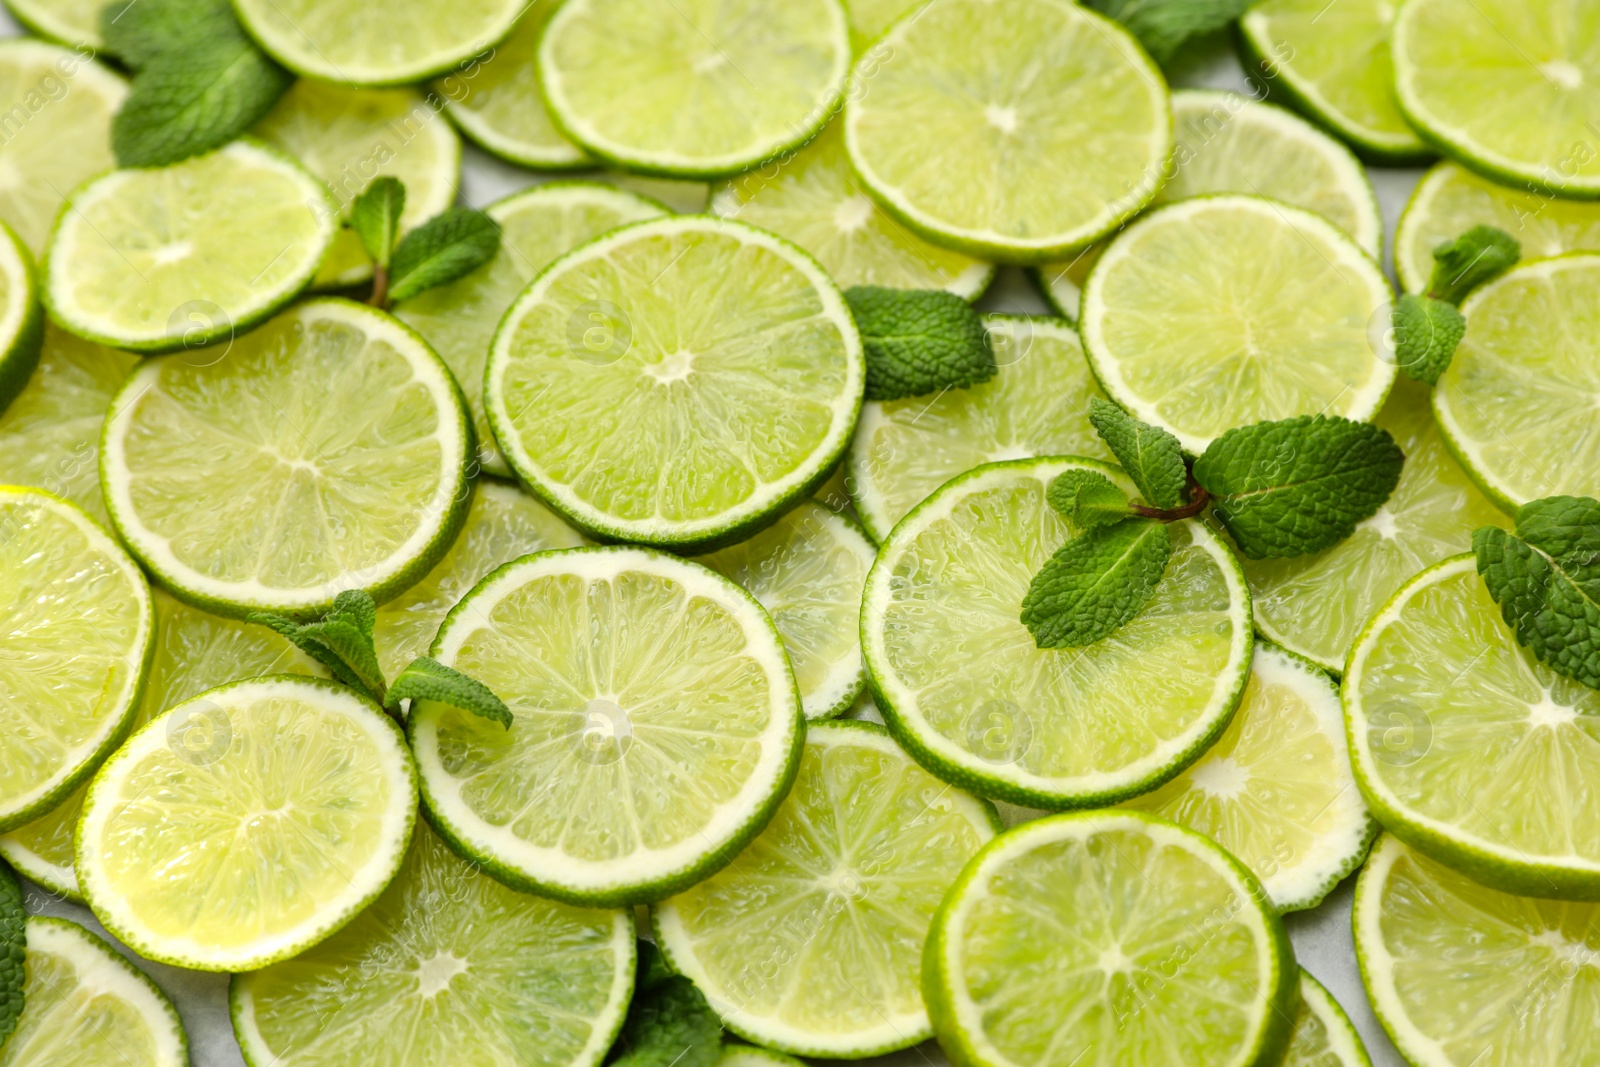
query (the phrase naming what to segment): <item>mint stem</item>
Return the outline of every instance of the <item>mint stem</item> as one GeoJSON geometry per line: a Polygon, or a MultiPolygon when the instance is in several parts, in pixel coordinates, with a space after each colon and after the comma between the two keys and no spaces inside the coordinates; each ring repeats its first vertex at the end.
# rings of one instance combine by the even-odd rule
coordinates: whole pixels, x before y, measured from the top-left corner
{"type": "Polygon", "coordinates": [[[1130,510],[1137,515],[1166,523],[1191,518],[1199,514],[1210,502],[1210,495],[1204,488],[1197,484],[1191,473],[1187,479],[1188,503],[1176,508],[1163,509],[1134,504],[1129,505],[1130,510]]]}
{"type": "Polygon", "coordinates": [[[381,310],[388,310],[389,273],[386,267],[379,263],[374,262],[373,286],[371,294],[368,300],[368,304],[381,310]]]}

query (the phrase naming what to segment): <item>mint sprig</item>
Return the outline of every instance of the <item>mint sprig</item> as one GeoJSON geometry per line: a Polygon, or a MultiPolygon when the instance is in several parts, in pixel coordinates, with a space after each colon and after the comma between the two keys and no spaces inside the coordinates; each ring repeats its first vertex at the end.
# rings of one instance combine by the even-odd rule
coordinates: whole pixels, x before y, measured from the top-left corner
{"type": "Polygon", "coordinates": [[[376,266],[386,271],[390,267],[393,251],[400,239],[400,220],[405,208],[407,194],[403,182],[391,176],[384,176],[376,179],[353,201],[348,224],[357,235],[365,250],[376,266]]]}
{"type": "Polygon", "coordinates": [[[1396,361],[1401,371],[1413,379],[1433,387],[1448,367],[1465,332],[1466,322],[1458,307],[1472,291],[1514,267],[1521,256],[1520,244],[1506,232],[1487,226],[1476,226],[1454,240],[1440,244],[1433,251],[1434,265],[1427,294],[1402,296],[1396,304],[1392,320],[1395,332],[1396,361]]]}
{"type": "Polygon", "coordinates": [[[16,875],[4,860],[0,860],[0,1049],[4,1046],[16,1029],[25,1004],[26,915],[21,887],[16,875]]]}
{"type": "Polygon", "coordinates": [[[722,1054],[723,1032],[721,1021],[698,989],[689,978],[671,973],[653,945],[640,940],[635,992],[624,1025],[607,1059],[608,1067],[715,1067],[722,1054]]]}
{"type": "Polygon", "coordinates": [[[509,729],[513,722],[509,709],[486,685],[467,675],[427,657],[418,657],[401,671],[388,692],[389,703],[397,707],[401,700],[429,700],[446,703],[500,723],[509,729]]]}
{"type": "Polygon", "coordinates": [[[951,388],[966,388],[993,378],[996,370],[990,339],[981,316],[966,300],[943,290],[909,290],[857,285],[844,293],[862,340],[867,367],[865,399],[884,401],[939,392],[951,388]]]}
{"type": "Polygon", "coordinates": [[[401,236],[399,222],[407,198],[403,182],[386,176],[375,179],[354,201],[347,223],[357,234],[374,265],[373,289],[367,303],[382,309],[458,279],[490,261],[499,250],[502,238],[500,225],[482,211],[453,206],[401,236]]]}
{"type": "Polygon", "coordinates": [[[1096,397],[1090,401],[1090,421],[1149,505],[1162,509],[1179,507],[1187,500],[1188,473],[1178,439],[1168,431],[1136,420],[1115,405],[1096,397]]]}
{"type": "Polygon", "coordinates": [[[1222,28],[1242,15],[1255,0],[1086,0],[1086,5],[1124,24],[1140,41],[1158,63],[1167,65],[1187,40],[1222,28]]]}
{"type": "Polygon", "coordinates": [[[1054,510],[1076,527],[1085,528],[1114,524],[1135,514],[1125,493],[1103,475],[1086,469],[1076,468],[1065,471],[1052,480],[1047,489],[1047,501],[1054,510]]]}
{"type": "Polygon", "coordinates": [[[1104,638],[1131,621],[1149,602],[1165,571],[1171,555],[1171,540],[1167,525],[1151,519],[1129,518],[1112,524],[1092,527],[1063,545],[1034,577],[1022,605],[1021,618],[1040,648],[1082,647],[1104,638]]]}
{"type": "Polygon", "coordinates": [[[1519,242],[1503,231],[1487,225],[1481,225],[1472,228],[1454,240],[1440,244],[1432,252],[1434,263],[1427,296],[1458,306],[1477,288],[1512,269],[1520,259],[1521,249],[1519,242]]]}

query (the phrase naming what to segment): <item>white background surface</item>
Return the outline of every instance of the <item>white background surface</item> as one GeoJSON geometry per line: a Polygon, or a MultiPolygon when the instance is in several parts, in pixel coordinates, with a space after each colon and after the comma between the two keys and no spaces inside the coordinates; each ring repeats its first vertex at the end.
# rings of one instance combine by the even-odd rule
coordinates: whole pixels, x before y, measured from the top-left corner
{"type": "MultiPolygon", "coordinates": [[[[1342,884],[1319,909],[1287,917],[1288,928],[1301,965],[1318,978],[1343,1005],[1365,1040],[1375,1067],[1405,1067],[1373,1016],[1360,982],[1350,935],[1353,878],[1342,884]]],[[[232,1034],[227,1008],[227,976],[186,971],[146,961],[118,944],[118,948],[144,971],[175,1001],[187,1029],[193,1067],[245,1067],[232,1034]]],[[[492,158],[468,143],[465,148],[461,201],[479,207],[542,179],[537,175],[492,158]]],[[[1225,40],[1220,39],[1172,75],[1175,86],[1246,89],[1244,77],[1225,40]]],[[[980,306],[983,310],[1046,314],[1049,310],[1021,270],[1003,268],[980,306]]],[[[1398,217],[1422,172],[1415,169],[1371,169],[1390,240],[1398,217]]],[[[53,897],[28,884],[28,912],[64,917],[82,924],[116,945],[85,908],[53,897]]],[[[931,1042],[874,1062],[886,1067],[915,1067],[947,1063],[936,1044],[931,1042]]],[[[0,8],[0,36],[18,35],[20,27],[0,8]]],[[[362,1063],[361,1049],[351,1049],[350,1063],[362,1063]]],[[[1385,268],[1392,274],[1386,251],[1385,268]]]]}

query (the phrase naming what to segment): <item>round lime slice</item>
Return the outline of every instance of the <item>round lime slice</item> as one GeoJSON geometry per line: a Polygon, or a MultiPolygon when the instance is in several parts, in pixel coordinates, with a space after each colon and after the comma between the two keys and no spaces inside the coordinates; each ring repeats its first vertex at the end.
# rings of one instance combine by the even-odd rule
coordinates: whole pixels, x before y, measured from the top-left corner
{"type": "Polygon", "coordinates": [[[1191,199],[1162,208],[1130,226],[1109,247],[1088,279],[1080,325],[1091,366],[1108,395],[1140,420],[1167,428],[1195,455],[1229,428],[1304,414],[1327,414],[1368,421],[1377,413],[1396,376],[1390,321],[1391,289],[1378,264],[1330,222],[1305,210],[1257,197],[1226,195],[1191,199]]]}
{"type": "Polygon", "coordinates": [[[1018,616],[1030,581],[1053,553],[1076,533],[1045,501],[1047,485],[1065,469],[1087,469],[1103,474],[1132,494],[1126,475],[1108,464],[1068,457],[991,463],[950,481],[896,525],[869,574],[862,606],[862,640],[876,701],[895,735],[919,761],[946,780],[978,793],[1033,807],[1057,809],[1105,804],[1150,791],[1191,765],[1219,738],[1237,709],[1247,679],[1253,643],[1248,592],[1234,556],[1206,527],[1194,521],[1172,524],[1172,560],[1151,601],[1135,619],[1106,639],[1082,648],[1040,649],[1018,616]]]}
{"type": "Polygon", "coordinates": [[[994,266],[927,242],[886,213],[867,195],[851,170],[836,123],[831,123],[809,144],[776,168],[756,170],[729,181],[712,196],[711,211],[721,217],[733,218],[784,236],[815,256],[841,287],[868,285],[914,289],[946,289],[970,300],[979,296],[994,276],[994,266]]]}
{"type": "Polygon", "coordinates": [[[985,463],[1041,455],[1075,455],[1110,460],[1114,458],[1087,419],[1090,399],[1104,396],[1089,369],[1076,332],[1067,323],[1041,318],[992,314],[986,319],[998,374],[985,383],[928,397],[865,402],[847,463],[846,484],[867,531],[880,543],[905,514],[952,477],[985,463]]]}
{"type": "MultiPolygon", "coordinates": [[[[402,234],[453,205],[460,182],[461,143],[453,128],[439,116],[438,108],[414,89],[360,90],[303,79],[295,83],[252,132],[300,161],[311,173],[328,183],[342,212],[347,215],[354,200],[379,176],[392,176],[404,182],[407,200],[399,223],[402,234]]],[[[358,285],[372,278],[372,262],[354,231],[341,227],[313,282],[318,288],[343,288],[358,285]]]]}
{"type": "Polygon", "coordinates": [[[502,1067],[593,1067],[601,1061],[622,1024],[635,980],[635,925],[630,911],[581,909],[511,890],[460,859],[423,823],[419,824],[401,871],[382,896],[341,931],[297,957],[233,978],[229,995],[233,1026],[246,1062],[254,1067],[348,1067],[354,1046],[368,1062],[399,1065],[492,1064],[502,1067]]]}
{"type": "Polygon", "coordinates": [[[835,111],[843,91],[851,57],[845,12],[837,0],[568,0],[550,18],[538,45],[537,70],[552,115],[563,132],[594,154],[625,168],[667,175],[714,178],[735,174],[805,143],[835,111]]]}
{"type": "Polygon", "coordinates": [[[1346,540],[1322,552],[1290,559],[1240,560],[1251,589],[1256,627],[1267,637],[1335,674],[1342,672],[1347,654],[1365,623],[1405,582],[1425,566],[1470,549],[1472,531],[1486,524],[1507,525],[1506,517],[1478,490],[1448,451],[1431,414],[1428,388],[1404,378],[1399,379],[1375,422],[1391,433],[1406,457],[1399,484],[1384,505],[1346,540]]]}
{"type": "MultiPolygon", "coordinates": [[[[24,390],[39,361],[45,320],[39,301],[37,284],[32,263],[28,253],[15,233],[0,222],[0,412],[4,411],[24,390]]],[[[1,477],[11,478],[7,470],[1,477]]]]}
{"type": "Polygon", "coordinates": [[[1585,321],[1600,290],[1600,255],[1578,253],[1523,265],[1475,291],[1462,306],[1468,329],[1451,363],[1434,390],[1433,407],[1440,431],[1461,465],[1491,500],[1509,513],[1531,500],[1557,495],[1600,495],[1600,442],[1593,433],[1600,387],[1600,335],[1573,325],[1585,321]]]}
{"type": "Polygon", "coordinates": [[[1393,29],[1393,66],[1397,99],[1408,120],[1426,139],[1463,164],[1503,184],[1582,199],[1600,199],[1600,158],[1593,146],[1593,86],[1600,77],[1600,30],[1583,0],[1410,0],[1398,10],[1393,29]]]}
{"type": "Polygon", "coordinates": [[[302,303],[223,349],[176,354],[145,361],[124,385],[107,417],[100,468],[112,521],[137,557],[177,596],[203,608],[238,617],[257,610],[311,614],[325,612],[341,590],[363,588],[381,602],[420,580],[452,544],[470,502],[471,429],[464,406],[446,367],[420,337],[384,313],[348,301],[327,299],[302,303]]]}
{"type": "Polygon", "coordinates": [[[748,593],[704,567],[641,548],[599,548],[550,552],[524,558],[491,574],[449,614],[433,645],[434,658],[483,682],[508,704],[515,720],[510,729],[454,708],[426,701],[412,707],[408,727],[432,823],[454,846],[504,882],[585,907],[659,900],[721,869],[766,825],[793,781],[804,731],[798,692],[771,618],[748,593]]]}
{"type": "Polygon", "coordinates": [[[0,715],[0,832],[31,822],[60,803],[126,735],[145,682],[155,621],[145,576],[113,539],[76,507],[41,491],[0,486],[0,632],[6,633],[7,654],[0,661],[0,691],[7,693],[0,715]]]}
{"type": "Polygon", "coordinates": [[[1166,84],[1154,63],[1120,25],[1068,0],[933,0],[914,17],[901,20],[859,61],[854,75],[862,87],[844,106],[844,137],[850,160],[864,185],[891,213],[938,244],[1002,262],[1046,262],[1095,240],[1144,207],[1156,193],[1174,144],[1166,84]]]}
{"type": "Polygon", "coordinates": [[[146,958],[199,971],[247,971],[299,954],[339,929],[377,897],[396,874],[411,838],[418,796],[415,767],[398,727],[377,705],[332,681],[276,675],[222,686],[170,708],[133,736],[101,769],[90,788],[76,834],[76,867],[83,894],[104,927],[146,958]]]}
{"type": "Polygon", "coordinates": [[[745,538],[821,485],[847,445],[859,408],[866,374],[859,335],[839,290],[814,261],[785,241],[740,223],[692,215],[641,222],[597,239],[551,264],[511,306],[494,338],[485,379],[485,403],[496,440],[516,474],[573,523],[592,536],[703,551],[745,538]]]}
{"type": "Polygon", "coordinates": [[[1059,815],[1020,825],[992,841],[963,870],[934,919],[924,959],[923,986],[935,1030],[952,1062],[982,1067],[1085,1063],[1140,1067],[1204,1064],[1208,1067],[1274,1067],[1282,1062],[1293,1016],[1299,974],[1286,934],[1255,877],[1207,837],[1141,813],[1121,811],[1059,815]]]}
{"type": "Polygon", "coordinates": [[[99,27],[101,10],[105,5],[98,0],[4,0],[4,7],[23,25],[39,35],[70,46],[86,46],[93,51],[104,50],[99,27]]]}
{"type": "Polygon", "coordinates": [[[485,211],[501,226],[501,246],[491,261],[457,281],[427,291],[394,307],[394,315],[418,331],[445,360],[466,396],[476,430],[479,463],[487,473],[510,477],[511,471],[495,444],[483,403],[484,370],[495,329],[502,315],[537,273],[558,256],[618,226],[663,215],[666,209],[656,202],[605,185],[572,182],[551,184],[520,192],[490,205],[485,211]]]}
{"type": "Polygon", "coordinates": [[[1387,836],[1380,840],[1358,881],[1352,925],[1361,975],[1376,1016],[1407,1062],[1418,1067],[1467,1067],[1474,1064],[1514,1064],[1518,1067],[1562,1067],[1586,1060],[1597,1046],[1591,992],[1600,973],[1595,961],[1600,949],[1600,910],[1596,906],[1513,896],[1484,887],[1387,836]]]}
{"type": "Polygon", "coordinates": [[[1299,986],[1300,998],[1289,1046],[1281,1067],[1372,1067],[1371,1061],[1357,1031],[1340,1005],[1317,980],[1301,968],[1299,986]]]}
{"type": "Polygon", "coordinates": [[[1346,0],[1330,5],[1324,0],[1261,0],[1241,18],[1239,26],[1248,72],[1298,109],[1355,146],[1362,155],[1375,162],[1393,164],[1416,162],[1432,153],[1404,118],[1395,97],[1389,38],[1399,4],[1394,0],[1346,0]]]}
{"type": "Polygon", "coordinates": [[[1320,668],[1268,644],[1257,644],[1241,707],[1225,733],[1193,766],[1156,791],[1127,802],[1127,806],[1159,815],[1212,837],[1258,876],[1278,912],[1300,911],[1317,906],[1336,885],[1359,866],[1377,829],[1360,799],[1351,771],[1337,686],[1320,668]]]}
{"type": "Polygon", "coordinates": [[[188,1043],[177,1010],[155,984],[101,939],[75,923],[57,918],[30,916],[26,925],[24,1006],[15,1031],[0,1051],[0,1067],[48,1067],[63,1063],[113,1065],[120,1067],[189,1067],[188,1043]]]}
{"type": "MultiPolygon", "coordinates": [[[[0,146],[0,218],[18,234],[34,256],[40,255],[67,194],[87,180],[116,166],[110,140],[110,122],[128,93],[127,82],[85,54],[32,40],[16,39],[0,43],[0,113],[7,115],[4,144],[0,146]]],[[[74,38],[79,35],[66,27],[59,37],[74,38]]]]}
{"type": "Polygon", "coordinates": [[[907,756],[880,725],[843,721],[810,726],[795,786],[767,829],[740,854],[737,864],[657,906],[652,913],[657,939],[673,968],[693,980],[732,1031],[768,1046],[808,1056],[858,1058],[906,1048],[932,1035],[919,984],[924,936],[947,887],[964,865],[1001,827],[991,806],[932,777],[907,756]]]}
{"type": "Polygon", "coordinates": [[[240,139],[217,151],[162,168],[116,170],[74,192],[55,227],[44,264],[44,299],[53,319],[69,331],[98,343],[147,353],[197,347],[241,335],[284,305],[311,281],[339,226],[326,186],[290,159],[258,142],[240,139]]]}
{"type": "Polygon", "coordinates": [[[1372,811],[1390,832],[1438,860],[1504,892],[1600,900],[1600,821],[1586,801],[1600,782],[1600,694],[1553,672],[1517,643],[1477,573],[1474,556],[1466,553],[1437,564],[1413,578],[1372,618],[1351,653],[1342,689],[1355,776],[1372,811]]]}
{"type": "Polygon", "coordinates": [[[390,0],[378,6],[358,0],[234,0],[234,8],[245,28],[274,59],[303,77],[336,83],[367,86],[397,85],[425,80],[483,52],[505,37],[529,5],[523,0],[462,0],[448,4],[433,0],[390,0]]]}

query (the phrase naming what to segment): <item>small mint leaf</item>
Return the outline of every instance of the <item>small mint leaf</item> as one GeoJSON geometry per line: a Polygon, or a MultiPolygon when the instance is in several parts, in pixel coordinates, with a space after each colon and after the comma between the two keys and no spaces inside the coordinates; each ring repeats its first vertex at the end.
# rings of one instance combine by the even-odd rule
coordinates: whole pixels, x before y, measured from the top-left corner
{"type": "Polygon", "coordinates": [[[996,372],[991,344],[981,316],[962,298],[943,290],[909,290],[859,285],[846,290],[844,294],[861,336],[867,365],[865,399],[881,401],[934,393],[951,388],[966,388],[991,379],[996,372]]]}
{"type": "Polygon", "coordinates": [[[303,624],[282,615],[259,612],[247,615],[247,621],[273,629],[330,670],[337,680],[381,704],[385,704],[386,686],[374,645],[373,632],[376,620],[376,605],[371,596],[363,590],[347,590],[336,597],[333,608],[319,621],[303,624]]]}
{"type": "Polygon", "coordinates": [[[1398,481],[1405,457],[1389,433],[1373,425],[1338,417],[1302,416],[1234,429],[1215,439],[1193,466],[1194,479],[1214,498],[1214,512],[1243,554],[1252,559],[1293,557],[1326,549],[1348,537],[1358,523],[1370,517],[1388,499],[1398,481]]]}
{"type": "Polygon", "coordinates": [[[648,990],[637,991],[608,1063],[630,1067],[715,1067],[722,1052],[722,1028],[720,1020],[698,988],[687,977],[672,974],[648,990]]]}
{"type": "Polygon", "coordinates": [[[0,1049],[4,1046],[16,1028],[25,1004],[26,914],[21,886],[13,871],[4,861],[0,859],[0,1049]]]}
{"type": "Polygon", "coordinates": [[[1112,524],[1132,515],[1127,495],[1102,474],[1082,469],[1069,469],[1056,477],[1047,488],[1047,500],[1052,508],[1079,529],[1112,524]]]}
{"type": "Polygon", "coordinates": [[[483,683],[427,657],[419,657],[402,670],[388,692],[390,710],[397,710],[401,700],[428,700],[445,703],[501,724],[508,729],[513,725],[513,718],[509,708],[483,683]]]}
{"type": "Polygon", "coordinates": [[[1188,475],[1179,441],[1168,431],[1136,420],[1115,405],[1096,397],[1091,399],[1090,421],[1138,488],[1146,503],[1160,509],[1177,508],[1186,501],[1188,475]]]}
{"type": "Polygon", "coordinates": [[[1242,15],[1255,0],[1087,0],[1086,5],[1124,24],[1139,40],[1158,63],[1165,65],[1175,56],[1181,45],[1191,38],[1223,28],[1242,15]]]}
{"type": "Polygon", "coordinates": [[[392,257],[388,297],[395,302],[406,300],[424,291],[454,281],[492,259],[500,247],[501,231],[497,223],[484,213],[469,208],[451,208],[414,229],[401,240],[392,257]]]}
{"type": "Polygon", "coordinates": [[[1435,262],[1427,295],[1457,306],[1475,289],[1514,267],[1522,254],[1520,244],[1507,233],[1491,226],[1481,225],[1471,229],[1453,241],[1442,243],[1432,251],[1435,262]]]}
{"type": "Polygon", "coordinates": [[[132,89],[112,123],[112,146],[120,167],[155,167],[169,165],[228,144],[267,113],[292,83],[293,77],[264,56],[253,44],[243,39],[212,42],[182,57],[171,57],[148,67],[135,76],[132,89]]]}
{"type": "MultiPolygon", "coordinates": [[[[1600,579],[1596,559],[1600,552],[1600,528],[1587,521],[1588,530],[1570,539],[1545,527],[1541,522],[1528,532],[1538,538],[1553,537],[1546,545],[1567,550],[1557,556],[1500,527],[1484,526],[1474,532],[1472,543],[1478,571],[1517,641],[1553,670],[1590,687],[1600,689],[1600,579]]],[[[1573,509],[1574,520],[1587,510],[1591,517],[1600,506],[1589,499],[1573,509]]],[[[1554,498],[1569,503],[1580,498],[1554,498]]],[[[1522,533],[1522,515],[1519,511],[1518,526],[1522,533]]]]}
{"type": "Polygon", "coordinates": [[[1393,314],[1397,363],[1402,372],[1414,380],[1433,386],[1448,367],[1465,331],[1465,319],[1455,305],[1436,299],[1408,294],[1401,297],[1395,306],[1393,314]]]}
{"type": "Polygon", "coordinates": [[[400,219],[406,203],[406,191],[402,181],[391,176],[383,176],[374,180],[353,202],[349,222],[369,256],[378,267],[389,269],[391,257],[399,238],[400,219]]]}
{"type": "Polygon", "coordinates": [[[1164,573],[1172,551],[1168,526],[1151,519],[1131,518],[1109,526],[1095,526],[1064,544],[1034,577],[1023,602],[1021,618],[1040,648],[1081,647],[1102,639],[1132,620],[1148,603],[1164,573]]]}

